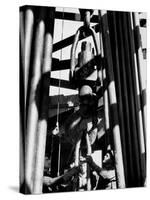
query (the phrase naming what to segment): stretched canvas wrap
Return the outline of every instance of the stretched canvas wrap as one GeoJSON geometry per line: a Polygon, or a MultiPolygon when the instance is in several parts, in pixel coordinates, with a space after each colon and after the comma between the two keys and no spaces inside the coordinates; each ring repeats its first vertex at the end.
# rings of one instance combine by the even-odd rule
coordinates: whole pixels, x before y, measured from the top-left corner
{"type": "Polygon", "coordinates": [[[24,6],[19,9],[20,19],[20,192],[27,194],[37,194],[76,191],[84,191],[114,189],[121,188],[142,187],[146,186],[146,49],[146,13],[138,12],[127,12],[90,9],[68,8],[33,6],[24,6]]]}

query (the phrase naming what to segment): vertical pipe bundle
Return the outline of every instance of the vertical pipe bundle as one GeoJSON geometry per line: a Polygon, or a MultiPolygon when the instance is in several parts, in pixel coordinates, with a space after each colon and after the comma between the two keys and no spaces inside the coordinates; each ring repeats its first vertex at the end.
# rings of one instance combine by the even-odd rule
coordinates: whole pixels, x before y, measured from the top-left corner
{"type": "MultiPolygon", "coordinates": [[[[54,8],[40,7],[24,6],[24,12],[25,18],[24,45],[21,49],[23,57],[23,64],[24,80],[21,80],[24,82],[25,104],[26,110],[24,114],[26,118],[26,124],[25,147],[25,176],[24,193],[42,193],[43,178],[44,162],[46,139],[47,129],[48,105],[50,73],[52,61],[52,42],[54,22],[54,8]]],[[[22,27],[19,28],[22,29],[22,27]]]]}
{"type": "Polygon", "coordinates": [[[142,71],[139,72],[137,68],[138,64],[137,59],[140,60],[138,53],[135,49],[136,45],[133,30],[133,19],[131,14],[126,12],[108,12],[108,21],[110,40],[111,43],[110,50],[112,53],[112,67],[114,71],[114,80],[115,84],[118,107],[119,121],[120,127],[121,143],[122,149],[124,170],[125,174],[126,186],[129,187],[143,186],[146,177],[145,172],[145,151],[144,134],[144,130],[141,111],[140,100],[139,96],[141,95],[139,90],[140,84],[139,75],[142,79],[142,71]]]}
{"type": "MultiPolygon", "coordinates": [[[[114,71],[115,85],[117,86],[116,91],[118,106],[118,111],[119,119],[120,131],[122,144],[123,162],[124,163],[125,179],[127,184],[127,164],[126,159],[127,161],[126,148],[127,148],[124,142],[123,142],[125,139],[125,132],[124,115],[121,113],[123,112],[122,91],[121,82],[120,71],[119,60],[118,43],[119,42],[117,36],[117,24],[118,26],[120,25],[116,23],[116,13],[114,12],[108,12],[109,28],[110,32],[111,46],[113,47],[112,52],[113,67],[114,71]],[[110,18],[111,20],[111,21],[109,20],[110,18]]],[[[131,174],[130,176],[132,176],[131,174]]]]}
{"type": "MultiPolygon", "coordinates": [[[[116,40],[115,41],[117,41],[116,45],[118,45],[118,52],[119,56],[118,57],[119,61],[116,61],[117,57],[115,55],[113,56],[114,64],[114,69],[116,73],[115,72],[116,86],[118,96],[119,108],[119,116],[121,128],[122,144],[124,146],[123,150],[126,152],[123,152],[124,158],[124,164],[127,169],[125,169],[126,175],[126,184],[129,186],[133,179],[134,181],[133,165],[132,166],[133,157],[131,141],[131,133],[130,122],[129,105],[128,96],[129,96],[128,92],[126,76],[125,67],[125,55],[124,48],[123,37],[122,22],[120,13],[116,13],[116,22],[118,26],[116,28],[118,29],[114,32],[116,40]],[[118,80],[120,83],[121,88],[118,87],[118,80]],[[114,63],[118,62],[117,63],[119,62],[119,66],[114,63]],[[128,162],[125,164],[126,160],[128,162]],[[122,107],[121,105],[122,102],[122,107]]],[[[114,37],[113,39],[112,37],[112,41],[114,41],[114,37]]],[[[115,48],[117,47],[115,46],[114,46],[115,48]]]]}
{"type": "Polygon", "coordinates": [[[107,63],[106,70],[106,74],[108,82],[108,92],[110,104],[110,113],[112,121],[112,131],[114,142],[115,163],[116,167],[116,171],[118,183],[118,187],[121,188],[125,188],[125,183],[124,168],[123,163],[122,150],[120,134],[120,128],[119,126],[117,105],[116,92],[114,80],[114,73],[113,69],[112,56],[110,42],[109,29],[108,25],[107,12],[105,11],[100,11],[101,20],[102,24],[102,34],[104,43],[104,55],[106,58],[106,65],[107,63]]]}
{"type": "Polygon", "coordinates": [[[133,81],[132,80],[133,88],[134,97],[135,109],[135,115],[137,127],[137,135],[139,148],[139,152],[140,156],[139,156],[141,175],[141,185],[143,185],[145,180],[145,150],[144,133],[144,129],[143,125],[141,109],[139,105],[140,105],[139,92],[139,82],[137,78],[137,63],[135,59],[135,48],[134,37],[132,29],[132,18],[130,13],[127,14],[128,30],[129,50],[131,57],[131,77],[133,81]]]}

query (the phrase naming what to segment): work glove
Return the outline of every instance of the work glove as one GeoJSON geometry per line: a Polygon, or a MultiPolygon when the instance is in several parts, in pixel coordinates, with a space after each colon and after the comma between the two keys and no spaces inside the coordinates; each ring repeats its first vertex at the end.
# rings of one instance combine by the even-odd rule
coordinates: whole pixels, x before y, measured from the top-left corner
{"type": "Polygon", "coordinates": [[[95,163],[93,160],[92,156],[88,155],[86,158],[87,163],[89,164],[93,171],[95,171],[99,174],[100,173],[102,169],[97,165],[95,163]]]}

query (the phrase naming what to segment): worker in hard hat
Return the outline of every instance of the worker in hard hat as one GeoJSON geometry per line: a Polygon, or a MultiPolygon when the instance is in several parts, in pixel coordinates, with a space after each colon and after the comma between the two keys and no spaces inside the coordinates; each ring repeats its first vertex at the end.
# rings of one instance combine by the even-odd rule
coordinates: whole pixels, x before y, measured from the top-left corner
{"type": "Polygon", "coordinates": [[[93,93],[92,88],[90,86],[86,85],[85,85],[83,86],[82,86],[79,92],[79,96],[80,108],[80,113],[82,117],[87,118],[85,117],[90,117],[91,115],[95,115],[97,107],[97,98],[95,93],[93,93]]]}
{"type": "Polygon", "coordinates": [[[85,132],[88,133],[91,146],[92,145],[93,145],[97,137],[98,132],[100,136],[100,137],[104,134],[103,117],[99,117],[97,111],[97,98],[95,93],[93,93],[93,91],[91,87],[87,85],[84,85],[80,88],[79,93],[79,100],[80,106],[79,110],[75,112],[71,115],[68,118],[65,123],[65,134],[66,140],[73,145],[74,148],[75,146],[79,140],[81,140],[82,137],[85,132]]]}
{"type": "Polygon", "coordinates": [[[96,185],[97,185],[96,190],[101,189],[115,189],[116,187],[116,183],[115,166],[115,161],[114,156],[111,150],[107,150],[105,155],[104,155],[102,168],[100,167],[95,163],[90,155],[87,156],[86,159],[87,162],[90,166],[93,172],[94,171],[95,171],[99,177],[98,181],[96,185]]]}

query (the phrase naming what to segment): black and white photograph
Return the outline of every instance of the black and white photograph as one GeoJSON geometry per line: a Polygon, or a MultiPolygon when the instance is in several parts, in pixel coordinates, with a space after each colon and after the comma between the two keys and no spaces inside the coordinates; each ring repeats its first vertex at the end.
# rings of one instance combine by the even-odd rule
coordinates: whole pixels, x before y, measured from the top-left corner
{"type": "Polygon", "coordinates": [[[99,7],[96,9],[87,9],[85,3],[85,8],[57,7],[34,5],[26,5],[19,8],[19,70],[20,117],[20,192],[24,194],[36,194],[87,191],[121,189],[143,187],[147,187],[147,159],[146,155],[147,151],[147,107],[146,96],[147,84],[147,13],[139,11],[122,11],[104,10],[99,7]]]}

